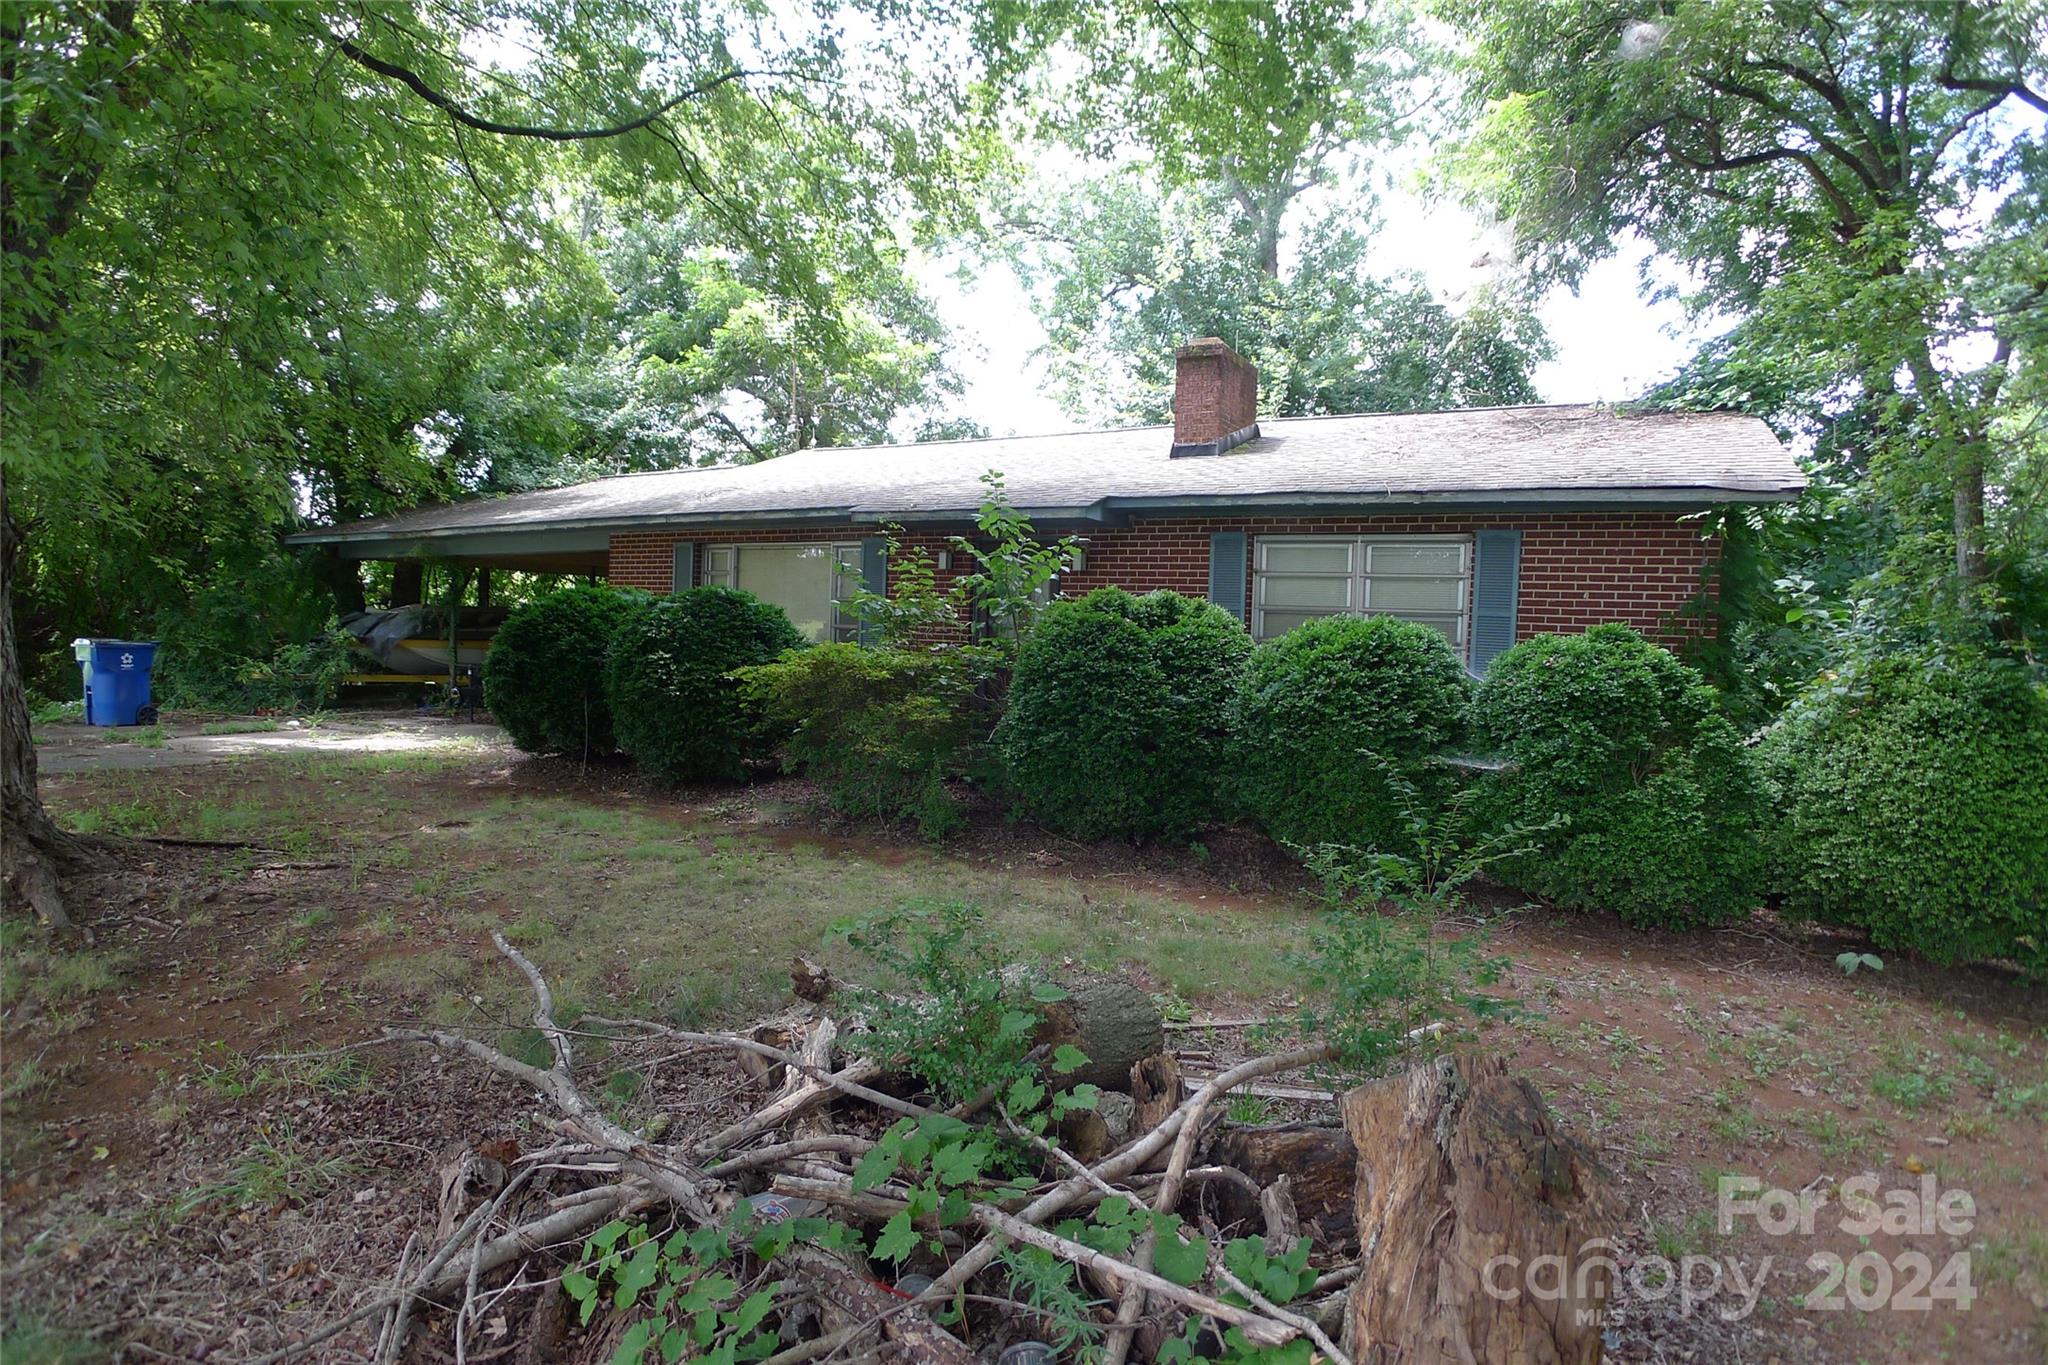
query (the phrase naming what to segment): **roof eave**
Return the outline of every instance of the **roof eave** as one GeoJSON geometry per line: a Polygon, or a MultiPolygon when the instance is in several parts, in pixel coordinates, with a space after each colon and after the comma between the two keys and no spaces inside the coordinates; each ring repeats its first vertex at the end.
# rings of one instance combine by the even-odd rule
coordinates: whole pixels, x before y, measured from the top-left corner
{"type": "MultiPolygon", "coordinates": [[[[1214,515],[1236,511],[1278,512],[1370,508],[1390,510],[1494,510],[1539,507],[1554,511],[1616,509],[1690,511],[1723,504],[1783,503],[1798,498],[1804,483],[1752,489],[1708,485],[1643,488],[1555,488],[1412,491],[1281,492],[1258,494],[1179,494],[1131,497],[1112,496],[1087,505],[1025,506],[1018,510],[1035,521],[1049,523],[1111,524],[1134,514],[1180,512],[1214,515]]],[[[616,532],[648,527],[677,528],[781,524],[869,526],[885,523],[912,525],[973,522],[979,508],[892,508],[871,506],[667,513],[555,519],[543,517],[506,525],[376,529],[318,528],[287,535],[286,545],[407,545],[479,537],[531,535],[540,531],[616,532]]]]}

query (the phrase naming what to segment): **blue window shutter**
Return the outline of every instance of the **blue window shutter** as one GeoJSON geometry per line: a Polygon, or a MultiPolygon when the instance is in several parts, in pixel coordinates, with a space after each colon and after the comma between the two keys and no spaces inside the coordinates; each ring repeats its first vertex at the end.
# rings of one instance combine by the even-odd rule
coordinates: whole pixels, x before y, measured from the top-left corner
{"type": "MultiPolygon", "coordinates": [[[[887,546],[885,537],[864,537],[860,544],[861,556],[860,560],[862,583],[866,591],[878,596],[887,596],[887,546]]],[[[858,637],[861,643],[871,643],[875,632],[870,624],[863,622],[859,628],[858,637]]]]}
{"type": "Polygon", "coordinates": [[[696,587],[696,546],[694,542],[680,541],[672,546],[672,592],[682,592],[696,587]]]}
{"type": "Polygon", "coordinates": [[[1240,531],[1220,531],[1210,534],[1208,599],[1244,622],[1246,615],[1247,535],[1240,531]]]}
{"type": "Polygon", "coordinates": [[[1522,532],[1513,528],[1476,531],[1474,545],[1474,579],[1470,671],[1483,677],[1495,657],[1509,649],[1515,642],[1522,532]]]}

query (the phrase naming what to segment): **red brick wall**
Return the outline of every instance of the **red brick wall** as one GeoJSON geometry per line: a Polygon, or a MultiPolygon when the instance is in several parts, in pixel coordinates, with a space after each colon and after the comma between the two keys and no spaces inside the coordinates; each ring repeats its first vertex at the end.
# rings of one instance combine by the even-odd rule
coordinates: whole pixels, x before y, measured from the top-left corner
{"type": "Polygon", "coordinates": [[[1201,444],[1217,441],[1255,423],[1257,418],[1258,370],[1219,340],[1207,337],[1180,348],[1176,356],[1176,386],[1173,406],[1176,444],[1201,444]]]}
{"type": "MultiPolygon", "coordinates": [[[[1140,593],[1163,587],[1197,597],[1207,593],[1209,535],[1216,530],[1246,530],[1254,541],[1248,564],[1256,563],[1256,540],[1260,535],[1469,534],[1482,527],[1518,528],[1524,532],[1518,603],[1517,639],[1547,632],[1571,632],[1609,621],[1621,621],[1671,645],[1700,629],[1697,618],[1673,619],[1700,591],[1703,574],[1717,561],[1719,545],[1670,513],[1558,513],[1415,514],[1374,516],[1228,519],[1170,518],[1140,520],[1129,527],[1086,531],[1086,570],[1066,575],[1061,588],[1069,596],[1112,584],[1140,593]]],[[[699,544],[698,581],[702,581],[702,546],[713,543],[853,540],[861,537],[861,529],[806,527],[776,530],[623,532],[612,536],[609,577],[613,583],[661,592],[671,591],[672,544],[685,538],[699,544]]],[[[946,533],[919,531],[900,538],[935,554],[951,543],[946,533]]],[[[954,570],[937,574],[942,590],[964,566],[957,555],[954,570]]]]}

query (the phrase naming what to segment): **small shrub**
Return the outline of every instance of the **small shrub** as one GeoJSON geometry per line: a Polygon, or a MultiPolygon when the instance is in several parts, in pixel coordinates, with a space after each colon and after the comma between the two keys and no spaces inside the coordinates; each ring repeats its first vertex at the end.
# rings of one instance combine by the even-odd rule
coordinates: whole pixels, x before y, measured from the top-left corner
{"type": "Polygon", "coordinates": [[[615,749],[613,720],[603,683],[610,642],[628,616],[651,600],[645,593],[597,586],[571,586],[513,609],[497,632],[485,661],[483,683],[485,704],[519,748],[531,753],[557,752],[582,757],[606,755],[615,749]]]}
{"type": "Polygon", "coordinates": [[[1450,771],[1429,760],[1461,732],[1470,696],[1470,680],[1444,635],[1426,626],[1382,616],[1321,618],[1254,649],[1235,703],[1230,773],[1237,802],[1277,840],[1296,845],[1338,844],[1403,853],[1416,851],[1409,804],[1425,817],[1439,809],[1453,787],[1450,771]]]}
{"type": "Polygon", "coordinates": [[[2011,666],[1949,664],[1937,669],[1899,660],[1879,667],[1855,687],[1794,710],[1763,742],[1779,799],[1778,879],[1790,912],[1863,928],[1880,948],[1914,950],[1940,963],[2009,957],[2038,976],[2048,974],[2048,694],[2011,666]]]}
{"type": "Polygon", "coordinates": [[[1698,672],[1622,625],[1603,625],[1577,636],[1540,636],[1517,645],[1499,658],[1475,698],[1474,724],[1516,767],[1487,781],[1482,799],[1495,825],[1518,824],[1533,830],[1532,850],[1498,865],[1501,880],[1569,908],[1610,908],[1631,924],[1680,928],[1727,920],[1755,905],[1762,877],[1763,788],[1756,765],[1698,672]]]}
{"type": "Polygon", "coordinates": [[[960,828],[963,816],[945,781],[961,772],[977,728],[974,689],[978,650],[954,649],[935,653],[826,643],[739,673],[749,699],[772,728],[787,732],[785,765],[818,781],[839,811],[859,819],[914,821],[926,838],[940,839],[960,828]]]}
{"type": "Polygon", "coordinates": [[[806,643],[782,610],[741,591],[720,587],[702,587],[640,605],[628,614],[615,639],[604,674],[617,744],[651,775],[669,782],[736,780],[772,749],[732,674],[736,669],[765,663],[806,643]]]}
{"type": "Polygon", "coordinates": [[[1002,1092],[1034,1075],[1028,1055],[1043,1006],[1065,995],[1030,973],[1009,970],[1014,954],[988,929],[982,908],[963,902],[913,899],[887,910],[833,926],[836,933],[887,977],[886,985],[902,989],[900,994],[865,986],[849,990],[850,999],[867,1023],[869,1055],[903,1064],[949,1106],[991,1089],[1002,1092]]]}
{"type": "Polygon", "coordinates": [[[1219,814],[1217,779],[1223,764],[1229,708],[1251,642],[1235,618],[1211,604],[1162,590],[1140,598],[1113,587],[1049,607],[1024,641],[995,739],[1007,778],[1027,811],[1047,825],[1077,838],[1185,834],[1219,814]]]}

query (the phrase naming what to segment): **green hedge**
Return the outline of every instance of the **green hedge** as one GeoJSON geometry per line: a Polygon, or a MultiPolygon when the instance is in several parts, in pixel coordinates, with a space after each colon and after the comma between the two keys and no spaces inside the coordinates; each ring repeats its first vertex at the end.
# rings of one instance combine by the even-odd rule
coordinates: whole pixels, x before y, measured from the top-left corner
{"type": "Polygon", "coordinates": [[[649,602],[629,613],[614,639],[604,678],[618,743],[648,774],[670,782],[736,780],[773,749],[732,674],[737,669],[768,662],[806,643],[782,610],[746,593],[724,587],[703,587],[649,602]]]}
{"type": "Polygon", "coordinates": [[[1219,815],[1218,777],[1223,765],[1229,708],[1251,642],[1232,615],[1206,602],[1159,590],[1142,598],[1108,587],[1046,609],[1023,642],[995,740],[1007,781],[1027,812],[1048,826],[1077,838],[1185,834],[1219,815]]]}
{"type": "Polygon", "coordinates": [[[1380,616],[1322,618],[1260,645],[1253,651],[1236,701],[1230,773],[1238,805],[1276,839],[1295,845],[1340,844],[1393,852],[1412,851],[1404,816],[1409,802],[1388,779],[1397,775],[1432,807],[1449,793],[1450,772],[1429,760],[1460,734],[1470,698],[1470,680],[1444,634],[1422,625],[1380,616]]]}
{"type": "Polygon", "coordinates": [[[1779,878],[1790,912],[1863,928],[1884,949],[1911,949],[1939,962],[2011,958],[2037,976],[2048,975],[2048,694],[2011,665],[1945,663],[1939,669],[1897,660],[1879,667],[1856,687],[1797,711],[1772,731],[1763,743],[1780,797],[1779,878]]]}
{"type": "Polygon", "coordinates": [[[743,689],[770,727],[789,733],[784,748],[786,766],[816,780],[839,810],[858,819],[913,820],[926,838],[938,839],[957,830],[964,819],[946,781],[963,771],[976,729],[975,689],[977,650],[953,649],[937,652],[826,643],[739,673],[743,689]]]}
{"type": "Polygon", "coordinates": [[[1495,827],[1553,825],[1528,835],[1532,852],[1496,865],[1501,880],[1567,907],[1612,909],[1631,924],[1680,928],[1725,920],[1746,913],[1760,899],[1766,802],[1757,765],[1698,672],[1624,626],[1604,624],[1578,636],[1540,636],[1517,645],[1498,658],[1475,698],[1473,717],[1478,734],[1517,766],[1484,784],[1481,807],[1495,827]]]}
{"type": "Polygon", "coordinates": [[[605,693],[604,674],[610,643],[628,616],[652,600],[643,592],[599,586],[571,586],[515,608],[497,631],[483,669],[484,703],[520,749],[533,753],[559,752],[580,757],[608,755],[615,747],[612,715],[605,693]]]}

